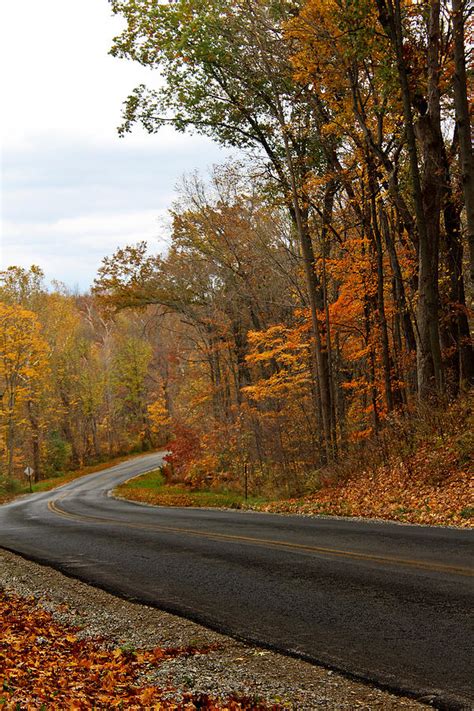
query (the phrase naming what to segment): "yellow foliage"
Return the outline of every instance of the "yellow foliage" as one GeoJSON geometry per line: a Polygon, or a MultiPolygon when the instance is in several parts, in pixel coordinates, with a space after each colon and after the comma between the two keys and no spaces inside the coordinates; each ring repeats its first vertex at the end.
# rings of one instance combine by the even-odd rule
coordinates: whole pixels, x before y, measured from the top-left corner
{"type": "Polygon", "coordinates": [[[160,398],[149,405],[147,409],[151,428],[154,433],[159,433],[164,428],[170,426],[171,420],[165,404],[160,398]]]}

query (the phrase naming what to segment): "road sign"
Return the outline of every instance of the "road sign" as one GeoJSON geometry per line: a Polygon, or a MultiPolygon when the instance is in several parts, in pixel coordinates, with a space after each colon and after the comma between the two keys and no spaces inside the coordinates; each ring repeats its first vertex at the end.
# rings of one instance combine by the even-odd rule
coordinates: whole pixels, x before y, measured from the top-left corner
{"type": "Polygon", "coordinates": [[[34,472],[33,468],[29,466],[27,466],[24,471],[24,473],[26,476],[26,477],[30,479],[32,476],[34,472]]]}

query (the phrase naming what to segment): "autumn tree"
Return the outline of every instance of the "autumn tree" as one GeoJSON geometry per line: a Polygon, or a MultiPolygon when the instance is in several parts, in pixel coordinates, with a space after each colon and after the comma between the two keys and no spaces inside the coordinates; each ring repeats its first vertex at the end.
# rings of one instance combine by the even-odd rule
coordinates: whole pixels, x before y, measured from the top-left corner
{"type": "Polygon", "coordinates": [[[8,305],[0,302],[0,376],[1,398],[1,420],[3,439],[3,449],[6,462],[6,473],[8,480],[12,480],[16,465],[15,454],[19,436],[27,436],[29,428],[32,441],[33,460],[36,478],[40,476],[39,443],[39,425],[33,412],[46,382],[47,345],[41,334],[41,327],[34,313],[16,305],[8,305]]]}
{"type": "Polygon", "coordinates": [[[151,444],[150,425],[148,411],[146,380],[152,354],[152,349],[150,345],[145,339],[124,334],[116,339],[116,346],[112,366],[112,381],[116,396],[116,405],[119,416],[125,418],[142,443],[145,449],[150,448],[151,444]]]}
{"type": "Polygon", "coordinates": [[[220,0],[211,3],[198,0],[188,0],[171,5],[160,5],[144,0],[140,3],[112,2],[114,12],[123,16],[128,26],[115,41],[111,54],[128,58],[158,69],[166,81],[159,90],[148,90],[143,86],[137,88],[126,102],[124,132],[139,120],[150,133],[169,122],[180,131],[190,127],[212,136],[224,144],[255,152],[265,158],[280,192],[282,203],[286,205],[299,239],[312,320],[314,364],[317,376],[324,445],[327,457],[333,456],[334,434],[331,425],[331,392],[327,352],[318,313],[323,307],[323,291],[319,277],[309,227],[309,205],[304,187],[307,171],[327,163],[314,128],[314,114],[310,110],[304,90],[296,85],[290,60],[291,49],[283,36],[283,24],[296,10],[293,3],[268,3],[243,0],[232,5],[220,0]]]}
{"type": "MultiPolygon", "coordinates": [[[[459,195],[456,195],[452,163],[448,157],[452,152],[443,135],[452,124],[453,110],[450,100],[452,64],[449,49],[451,29],[448,8],[437,3],[411,4],[359,3],[355,5],[333,2],[322,5],[309,0],[295,19],[288,25],[290,34],[300,45],[294,60],[297,75],[305,86],[310,82],[318,104],[324,99],[328,121],[326,130],[352,143],[358,166],[366,165],[367,195],[371,195],[372,205],[367,213],[350,180],[350,154],[339,150],[338,161],[345,169],[341,182],[364,232],[373,235],[380,273],[382,265],[381,243],[385,241],[397,283],[397,306],[402,308],[408,342],[412,342],[409,314],[406,308],[406,289],[401,278],[396,235],[390,221],[390,210],[395,210],[398,222],[416,253],[417,267],[413,282],[416,304],[416,319],[418,394],[421,400],[431,397],[435,389],[452,394],[472,380],[472,354],[462,274],[462,251],[459,195]],[[400,179],[401,175],[409,176],[408,191],[400,179]],[[373,32],[380,22],[382,31],[373,32]]],[[[381,283],[379,278],[378,312],[383,335],[384,325],[381,283]]],[[[386,355],[385,371],[389,373],[389,359],[386,355]]]]}
{"type": "Polygon", "coordinates": [[[35,266],[29,269],[10,267],[0,274],[0,289],[2,313],[2,429],[5,470],[9,478],[20,473],[20,463],[33,465],[36,480],[62,472],[68,467],[74,467],[142,447],[154,446],[155,436],[149,432],[147,408],[163,389],[160,376],[147,375],[154,344],[151,334],[144,333],[141,315],[132,312],[115,320],[108,312],[102,312],[88,295],[71,295],[63,285],[57,284],[50,291],[44,287],[42,271],[35,266]]]}

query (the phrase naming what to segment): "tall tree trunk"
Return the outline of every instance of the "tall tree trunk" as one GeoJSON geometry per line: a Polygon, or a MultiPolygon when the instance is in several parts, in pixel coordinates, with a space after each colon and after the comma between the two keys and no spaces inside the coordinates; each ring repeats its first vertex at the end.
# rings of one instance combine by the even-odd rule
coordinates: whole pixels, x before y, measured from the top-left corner
{"type": "Polygon", "coordinates": [[[61,428],[66,440],[71,446],[71,462],[73,466],[79,466],[81,463],[81,457],[77,447],[76,438],[71,424],[70,407],[69,399],[66,393],[62,392],[60,394],[62,403],[64,408],[64,414],[61,421],[61,428]]]}
{"type": "Polygon", "coordinates": [[[6,443],[7,447],[7,477],[8,481],[12,481],[14,472],[14,454],[15,432],[15,420],[14,416],[15,402],[15,395],[13,389],[10,389],[8,404],[6,443]]]}
{"type": "MultiPolygon", "coordinates": [[[[461,234],[460,206],[456,204],[447,172],[446,181],[446,189],[444,202],[445,246],[447,269],[449,277],[449,297],[447,327],[450,331],[451,349],[453,353],[451,366],[452,372],[451,392],[453,396],[457,395],[460,387],[474,385],[474,355],[467,313],[462,266],[463,262],[463,248],[461,234]]],[[[448,168],[446,160],[446,172],[448,168]]]]}
{"type": "Polygon", "coordinates": [[[35,411],[33,400],[28,399],[27,404],[28,415],[32,433],[32,448],[33,460],[32,465],[34,472],[34,480],[36,483],[41,480],[40,447],[40,429],[37,415],[35,411]]]}
{"type": "MultiPolygon", "coordinates": [[[[395,364],[398,374],[398,381],[406,383],[410,391],[416,393],[417,381],[414,365],[416,354],[416,339],[411,316],[409,304],[407,299],[403,277],[394,239],[386,212],[383,205],[379,205],[379,221],[389,256],[392,273],[392,287],[393,299],[396,306],[394,335],[395,351],[395,364]],[[402,340],[400,331],[403,333],[404,350],[408,358],[402,358],[402,340]],[[402,364],[408,361],[408,368],[402,364]]],[[[404,403],[407,403],[407,395],[405,386],[399,386],[399,392],[404,403]]],[[[402,224],[399,229],[403,229],[402,224]]]]}
{"type": "Polygon", "coordinates": [[[217,348],[219,347],[211,325],[207,329],[207,357],[212,386],[212,399],[213,417],[216,422],[220,421],[223,415],[221,398],[222,394],[221,371],[220,362],[217,348]]]}
{"type": "Polygon", "coordinates": [[[301,197],[293,163],[288,145],[286,145],[290,175],[290,182],[292,199],[290,209],[290,214],[299,239],[310,308],[312,328],[312,349],[314,353],[321,407],[321,414],[324,436],[324,447],[327,460],[330,461],[333,457],[333,442],[334,438],[331,426],[331,390],[329,378],[327,359],[327,350],[323,345],[318,313],[324,313],[324,299],[321,286],[316,271],[316,262],[308,224],[308,210],[301,207],[301,197]]]}
{"type": "Polygon", "coordinates": [[[459,151],[461,166],[463,191],[465,200],[468,246],[469,248],[471,289],[474,293],[474,162],[467,85],[463,13],[464,5],[463,0],[452,0],[453,42],[455,68],[454,77],[454,97],[456,124],[459,142],[459,151]]]}
{"type": "Polygon", "coordinates": [[[242,389],[250,384],[251,380],[251,377],[248,365],[246,359],[246,355],[247,351],[246,346],[246,340],[245,336],[242,332],[241,324],[234,319],[231,319],[231,326],[235,346],[234,350],[237,368],[236,373],[236,395],[237,405],[241,405],[243,400],[242,393],[242,389]]]}
{"type": "Polygon", "coordinates": [[[94,456],[98,459],[100,458],[101,454],[100,441],[99,443],[98,430],[97,419],[94,415],[91,418],[91,429],[93,446],[94,452],[94,456]]]}
{"type": "MultiPolygon", "coordinates": [[[[341,449],[346,447],[348,438],[347,431],[347,412],[345,392],[342,386],[342,359],[339,333],[336,332],[335,341],[335,356],[336,366],[335,371],[337,375],[337,380],[335,384],[335,388],[337,415],[337,420],[339,425],[339,429],[341,445],[341,449]]],[[[347,379],[351,380],[351,374],[349,374],[347,379]]]]}
{"type": "Polygon", "coordinates": [[[284,111],[278,97],[276,103],[276,111],[281,128],[285,155],[285,162],[289,177],[288,186],[291,197],[289,209],[299,239],[303,261],[309,300],[312,326],[313,346],[316,359],[316,366],[321,408],[321,412],[324,436],[324,446],[327,460],[330,461],[334,455],[333,447],[335,436],[331,426],[331,388],[329,377],[327,358],[327,349],[323,344],[318,316],[318,312],[323,312],[324,306],[324,299],[321,286],[316,273],[316,266],[314,252],[308,222],[308,209],[302,205],[309,202],[303,192],[304,176],[301,176],[293,155],[288,138],[288,128],[284,111]]]}
{"type": "Polygon", "coordinates": [[[380,211],[380,222],[382,229],[390,260],[391,267],[395,282],[395,294],[394,299],[401,317],[402,326],[406,350],[410,353],[416,354],[416,339],[412,321],[401,268],[394,240],[385,210],[381,206],[380,211]]]}
{"type": "Polygon", "coordinates": [[[318,384],[321,403],[321,413],[325,443],[325,450],[328,461],[333,457],[332,447],[331,412],[331,396],[327,360],[327,350],[323,350],[323,346],[318,313],[323,312],[324,304],[321,292],[321,287],[315,271],[315,258],[307,221],[303,221],[298,206],[299,220],[298,230],[300,234],[302,253],[309,298],[315,354],[316,359],[318,384]]]}
{"type": "Polygon", "coordinates": [[[329,304],[328,289],[326,267],[326,260],[329,250],[328,233],[328,229],[332,222],[332,218],[334,199],[337,187],[337,183],[332,179],[327,185],[325,190],[323,206],[321,236],[322,262],[322,288],[325,318],[328,381],[330,390],[330,406],[331,428],[333,439],[333,449],[335,457],[337,458],[337,435],[336,388],[336,380],[335,376],[331,332],[331,327],[329,315],[329,304]]]}
{"type": "Polygon", "coordinates": [[[429,116],[422,116],[417,123],[416,130],[422,147],[424,166],[422,192],[426,231],[426,242],[420,241],[419,266],[418,307],[417,321],[420,345],[419,362],[422,369],[427,368],[433,375],[437,390],[441,391],[443,387],[442,376],[442,363],[440,343],[438,278],[439,258],[441,204],[442,189],[440,172],[443,170],[439,160],[441,135],[435,130],[429,116]]]}
{"type": "MultiPolygon", "coordinates": [[[[419,242],[419,284],[417,318],[417,358],[418,396],[421,401],[428,401],[441,386],[442,381],[437,291],[437,272],[434,268],[434,253],[427,227],[424,200],[418,160],[418,152],[413,119],[412,101],[403,49],[403,33],[400,0],[389,1],[383,0],[376,0],[379,13],[379,19],[387,34],[394,49],[401,92],[413,197],[419,242]]],[[[433,16],[436,12],[436,2],[432,2],[430,28],[434,27],[433,16]]],[[[433,51],[433,36],[430,36],[429,51],[433,51]]]]}
{"type": "Polygon", "coordinates": [[[380,419],[377,396],[376,377],[375,357],[373,345],[370,343],[371,339],[371,316],[372,306],[370,297],[366,293],[364,296],[364,312],[365,336],[366,346],[369,346],[368,361],[368,371],[370,390],[370,395],[374,425],[374,431],[377,436],[380,429],[380,419]]]}
{"type": "Polygon", "coordinates": [[[376,203],[376,194],[377,184],[375,178],[375,168],[369,152],[368,156],[370,201],[371,217],[370,232],[372,233],[375,245],[377,270],[377,318],[380,330],[382,349],[382,357],[384,377],[384,387],[387,411],[390,412],[394,406],[391,379],[391,361],[387,322],[385,310],[384,281],[383,249],[381,232],[379,226],[376,203]]]}

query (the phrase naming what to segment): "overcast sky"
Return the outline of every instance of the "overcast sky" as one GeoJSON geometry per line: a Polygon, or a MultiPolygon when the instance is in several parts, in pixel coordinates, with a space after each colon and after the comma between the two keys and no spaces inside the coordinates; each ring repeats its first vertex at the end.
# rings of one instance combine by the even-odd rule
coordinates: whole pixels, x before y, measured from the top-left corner
{"type": "Polygon", "coordinates": [[[121,103],[138,83],[156,84],[155,74],[139,66],[107,55],[113,36],[121,31],[121,19],[112,17],[108,0],[16,0],[1,3],[2,103],[2,191],[0,268],[13,264],[27,267],[34,263],[43,269],[48,280],[57,279],[71,287],[88,288],[103,257],[112,253],[117,247],[147,239],[152,250],[162,250],[167,238],[166,212],[175,197],[174,190],[182,174],[197,169],[203,171],[225,157],[218,147],[205,138],[184,136],[167,129],[152,137],[139,130],[121,139],[115,131],[121,120],[121,103]]]}

